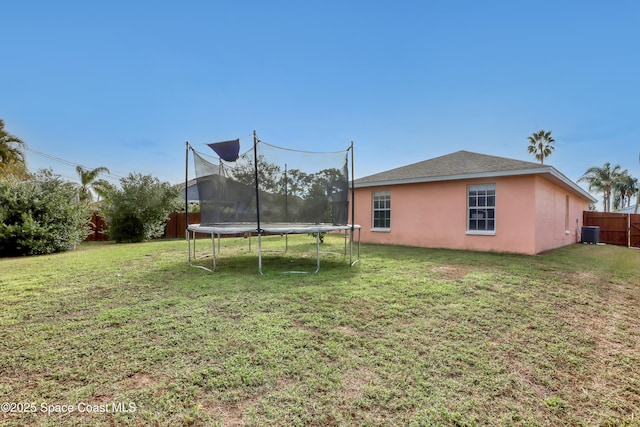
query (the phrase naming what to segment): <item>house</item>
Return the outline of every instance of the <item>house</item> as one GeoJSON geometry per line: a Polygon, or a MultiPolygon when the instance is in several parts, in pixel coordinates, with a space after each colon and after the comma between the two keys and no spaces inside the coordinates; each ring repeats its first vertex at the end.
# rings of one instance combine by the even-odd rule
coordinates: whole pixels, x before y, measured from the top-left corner
{"type": "Polygon", "coordinates": [[[636,204],[632,204],[631,206],[624,207],[616,211],[617,213],[634,214],[640,212],[640,208],[636,208],[636,204]]]}
{"type": "Polygon", "coordinates": [[[196,179],[192,179],[187,182],[186,191],[186,195],[184,190],[185,186],[185,183],[182,183],[175,185],[183,190],[181,192],[182,194],[181,196],[184,201],[185,197],[186,197],[189,203],[199,203],[199,196],[196,179]]]}
{"type": "Polygon", "coordinates": [[[354,183],[354,200],[355,222],[362,226],[361,242],[427,247],[529,254],[533,254],[578,242],[580,238],[583,213],[596,199],[553,167],[536,163],[463,151],[450,154],[357,179],[354,183]]]}

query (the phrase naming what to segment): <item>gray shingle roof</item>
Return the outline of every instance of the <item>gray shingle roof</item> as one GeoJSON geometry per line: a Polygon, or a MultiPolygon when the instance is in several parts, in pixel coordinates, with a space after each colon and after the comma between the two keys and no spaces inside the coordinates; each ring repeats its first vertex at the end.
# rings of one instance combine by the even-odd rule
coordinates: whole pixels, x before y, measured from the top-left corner
{"type": "Polygon", "coordinates": [[[533,174],[540,174],[548,179],[566,187],[586,198],[595,201],[588,193],[551,166],[525,161],[470,152],[464,150],[397,168],[360,178],[354,181],[355,188],[363,187],[440,181],[488,177],[533,174]]]}
{"type": "Polygon", "coordinates": [[[485,174],[495,172],[515,171],[539,169],[543,166],[538,163],[530,162],[464,151],[459,151],[454,153],[404,166],[357,179],[354,184],[363,184],[377,182],[414,180],[423,178],[442,178],[467,175],[485,174]]]}

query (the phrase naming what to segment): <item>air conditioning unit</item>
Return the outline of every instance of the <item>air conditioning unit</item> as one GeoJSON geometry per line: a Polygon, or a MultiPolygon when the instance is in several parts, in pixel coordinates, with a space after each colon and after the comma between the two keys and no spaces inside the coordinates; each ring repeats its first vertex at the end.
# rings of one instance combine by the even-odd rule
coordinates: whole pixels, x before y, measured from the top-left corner
{"type": "Polygon", "coordinates": [[[600,226],[583,226],[581,233],[581,242],[589,244],[598,244],[600,241],[600,226]]]}

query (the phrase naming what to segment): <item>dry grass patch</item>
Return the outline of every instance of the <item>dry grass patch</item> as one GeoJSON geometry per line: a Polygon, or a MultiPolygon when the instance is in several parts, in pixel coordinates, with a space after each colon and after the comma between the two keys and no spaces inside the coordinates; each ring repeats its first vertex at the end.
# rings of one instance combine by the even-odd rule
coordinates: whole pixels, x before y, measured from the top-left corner
{"type": "Polygon", "coordinates": [[[376,374],[366,367],[360,367],[349,370],[342,375],[342,381],[344,397],[348,400],[354,401],[363,398],[365,394],[367,385],[370,385],[379,380],[376,374]]]}

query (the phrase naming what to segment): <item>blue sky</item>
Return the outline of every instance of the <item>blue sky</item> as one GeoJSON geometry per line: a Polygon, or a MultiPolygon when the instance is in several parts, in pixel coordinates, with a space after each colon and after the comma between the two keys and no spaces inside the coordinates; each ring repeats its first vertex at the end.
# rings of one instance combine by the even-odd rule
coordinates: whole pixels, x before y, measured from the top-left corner
{"type": "MultiPolygon", "coordinates": [[[[557,149],[547,162],[575,181],[591,166],[618,164],[640,178],[640,1],[334,1],[118,1],[26,1],[4,2],[1,11],[0,117],[5,120],[6,130],[22,138],[32,150],[89,167],[108,166],[115,178],[137,171],[174,183],[184,180],[184,141],[203,152],[205,143],[238,138],[246,148],[252,143],[252,130],[266,143],[312,151],[344,150],[354,140],[356,178],[461,150],[535,161],[527,152],[527,137],[539,129],[552,130],[557,149]]],[[[67,178],[75,179],[74,167],[27,150],[29,169],[48,167],[67,178]]]]}

